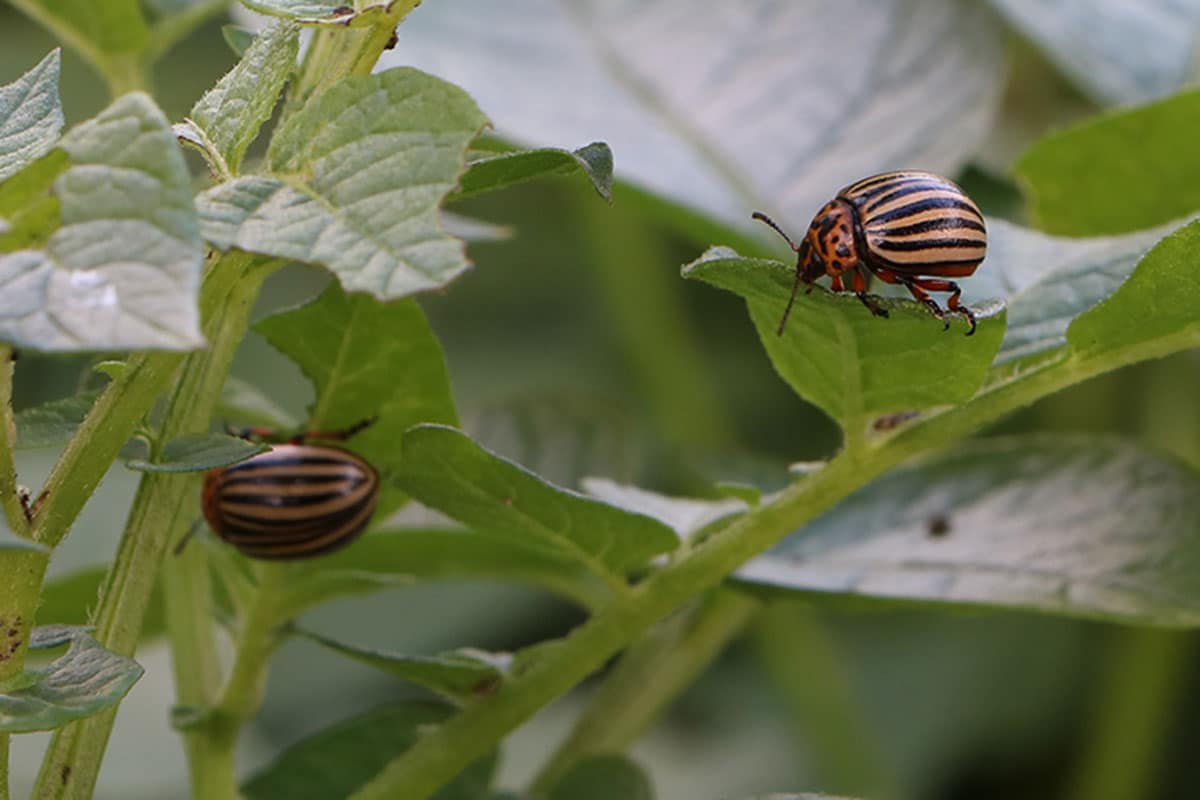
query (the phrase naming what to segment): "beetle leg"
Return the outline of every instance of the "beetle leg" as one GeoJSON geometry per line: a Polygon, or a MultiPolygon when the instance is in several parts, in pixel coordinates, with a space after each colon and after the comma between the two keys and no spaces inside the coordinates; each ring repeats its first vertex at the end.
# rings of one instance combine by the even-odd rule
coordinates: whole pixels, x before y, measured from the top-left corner
{"type": "Polygon", "coordinates": [[[955,282],[939,278],[915,277],[903,281],[915,297],[931,307],[948,328],[948,323],[944,318],[944,314],[934,301],[920,289],[932,291],[947,292],[951,293],[947,301],[949,313],[954,313],[964,317],[967,321],[970,327],[966,335],[972,335],[976,329],[976,321],[974,313],[967,307],[959,303],[961,289],[955,282]]]}
{"type": "Polygon", "coordinates": [[[841,293],[845,291],[843,280],[840,274],[836,274],[831,276],[831,290],[836,293],[841,293]]]}
{"type": "Polygon", "coordinates": [[[889,316],[888,310],[879,305],[875,298],[867,294],[867,290],[866,281],[861,269],[855,269],[853,276],[853,287],[857,297],[871,312],[873,315],[886,318],[889,316]]]}

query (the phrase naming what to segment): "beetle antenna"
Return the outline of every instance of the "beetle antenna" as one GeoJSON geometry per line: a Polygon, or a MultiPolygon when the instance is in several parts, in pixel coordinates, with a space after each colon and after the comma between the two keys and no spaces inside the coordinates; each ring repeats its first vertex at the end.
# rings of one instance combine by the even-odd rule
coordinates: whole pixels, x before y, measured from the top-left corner
{"type": "Polygon", "coordinates": [[[777,336],[782,336],[795,299],[802,279],[802,271],[797,266],[795,279],[792,291],[784,313],[777,329],[777,336]]]}
{"type": "Polygon", "coordinates": [[[200,525],[201,519],[196,519],[185,534],[176,545],[173,549],[173,556],[180,556],[187,544],[197,531],[200,525]]]}
{"type": "Polygon", "coordinates": [[[780,226],[764,213],[756,211],[752,213],[752,218],[763,222],[769,226],[782,236],[794,252],[799,252],[799,248],[783,230],[780,226]]]}

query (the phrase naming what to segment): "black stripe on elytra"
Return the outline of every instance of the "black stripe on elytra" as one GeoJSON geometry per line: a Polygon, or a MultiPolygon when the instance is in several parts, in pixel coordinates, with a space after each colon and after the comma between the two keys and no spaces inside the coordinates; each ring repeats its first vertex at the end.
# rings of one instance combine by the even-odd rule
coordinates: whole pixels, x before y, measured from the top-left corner
{"type": "Polygon", "coordinates": [[[910,216],[932,209],[958,209],[969,212],[973,216],[978,215],[976,209],[967,201],[951,196],[935,197],[927,198],[881,213],[868,215],[864,221],[864,226],[872,229],[884,223],[901,221],[910,216]]]}
{"type": "Polygon", "coordinates": [[[987,233],[984,225],[975,218],[953,215],[946,215],[912,224],[878,229],[873,231],[876,235],[891,236],[903,236],[955,229],[967,229],[987,233]]]}
{"type": "Polygon", "coordinates": [[[925,191],[939,191],[951,193],[951,189],[943,185],[924,180],[913,180],[902,183],[886,194],[873,198],[865,197],[859,198],[859,204],[865,213],[869,214],[872,209],[879,207],[904,196],[925,191]]]}
{"type": "Polygon", "coordinates": [[[929,179],[924,176],[916,175],[906,175],[902,173],[885,173],[858,182],[843,189],[840,194],[858,199],[866,199],[897,184],[929,179]]]}
{"type": "Polygon", "coordinates": [[[986,242],[975,239],[952,239],[921,239],[905,241],[898,241],[885,239],[873,240],[872,244],[875,250],[885,250],[897,252],[914,252],[929,249],[976,248],[983,250],[986,242]]]}

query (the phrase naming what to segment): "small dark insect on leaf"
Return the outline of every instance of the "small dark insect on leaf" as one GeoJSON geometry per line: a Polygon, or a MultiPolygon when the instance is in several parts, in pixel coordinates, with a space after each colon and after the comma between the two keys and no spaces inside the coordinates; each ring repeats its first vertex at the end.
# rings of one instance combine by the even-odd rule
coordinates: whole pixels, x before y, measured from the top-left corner
{"type": "Polygon", "coordinates": [[[330,12],[330,17],[337,17],[355,13],[352,7],[343,5],[335,8],[330,12]]]}
{"type": "Polygon", "coordinates": [[[883,415],[875,419],[871,427],[876,431],[889,431],[897,428],[904,423],[913,419],[919,416],[919,412],[913,411],[904,411],[883,415]]]}
{"type": "Polygon", "coordinates": [[[951,530],[950,520],[945,515],[936,515],[927,521],[927,533],[932,538],[941,538],[949,534],[951,530]]]}
{"type": "Polygon", "coordinates": [[[398,37],[397,32],[393,31],[388,41],[385,45],[384,50],[391,50],[395,48],[398,43],[398,37]]]}
{"type": "Polygon", "coordinates": [[[495,677],[488,677],[482,679],[472,686],[471,691],[472,695],[478,697],[486,696],[494,693],[499,685],[499,680],[495,677]]]}

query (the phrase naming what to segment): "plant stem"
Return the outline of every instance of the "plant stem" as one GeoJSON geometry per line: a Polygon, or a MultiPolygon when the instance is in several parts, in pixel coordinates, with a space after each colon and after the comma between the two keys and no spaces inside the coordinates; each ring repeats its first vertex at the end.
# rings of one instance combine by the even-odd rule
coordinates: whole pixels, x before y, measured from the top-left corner
{"type": "Polygon", "coordinates": [[[759,618],[754,630],[756,647],[767,673],[778,690],[799,737],[811,744],[821,779],[819,785],[832,792],[854,796],[883,798],[897,796],[897,778],[876,747],[875,737],[857,705],[847,680],[840,655],[806,603],[784,600],[771,604],[759,618]]]}
{"type": "Polygon", "coordinates": [[[1163,754],[1163,743],[1171,740],[1170,729],[1177,718],[1178,703],[1195,650],[1190,635],[1172,631],[1127,629],[1119,631],[1114,639],[1104,678],[1100,683],[1093,723],[1068,796],[1080,800],[1138,800],[1158,796],[1156,785],[1163,754]]]}
{"type": "Polygon", "coordinates": [[[188,741],[199,738],[204,759],[193,763],[193,773],[202,776],[193,795],[198,800],[232,800],[237,797],[234,751],[240,731],[245,722],[254,717],[260,707],[268,662],[281,640],[280,628],[286,621],[282,587],[289,563],[256,562],[258,582],[239,632],[236,657],[228,680],[212,712],[193,730],[188,731],[188,741]]]}
{"type": "Polygon", "coordinates": [[[656,622],[700,592],[716,584],[745,561],[781,540],[858,488],[907,459],[945,447],[999,417],[1062,388],[1123,365],[1200,345],[1200,328],[1193,328],[1159,339],[1136,343],[1118,351],[1072,356],[1034,373],[988,387],[970,402],[913,424],[894,436],[860,450],[845,451],[820,470],[779,493],[774,502],[756,508],[688,554],[645,581],[629,596],[617,599],[563,639],[541,646],[532,653],[523,671],[502,684],[498,691],[424,735],[353,796],[353,800],[383,800],[398,796],[419,800],[429,795],[546,704],[574,686],[656,622]]]}
{"type": "Polygon", "coordinates": [[[588,755],[623,751],[640,735],[656,716],[692,682],[742,629],[760,605],[756,599],[744,593],[720,588],[691,612],[662,622],[644,638],[632,646],[592,698],[568,737],[535,778],[530,791],[535,796],[546,795],[577,761],[588,755]]]}
{"type": "Polygon", "coordinates": [[[385,14],[374,13],[373,25],[362,27],[322,27],[317,29],[302,61],[297,79],[290,92],[280,124],[313,98],[347,75],[369,75],[388,45],[396,27],[410,11],[419,4],[421,0],[397,0],[385,14]]]}
{"type": "MultiPolygon", "coordinates": [[[[148,472],[142,479],[114,563],[107,576],[92,621],[96,628],[95,638],[109,650],[127,656],[135,651],[147,603],[171,533],[187,525],[195,513],[195,504],[187,502],[196,482],[193,475],[148,472]]],[[[200,308],[210,349],[189,355],[169,401],[161,430],[160,444],[182,434],[206,429],[235,349],[243,336],[256,293],[266,272],[260,261],[240,253],[219,257],[206,276],[201,294],[200,308]]],[[[117,710],[115,706],[99,714],[56,730],[42,767],[35,796],[41,798],[90,797],[117,710]],[[64,767],[69,767],[70,782],[57,779],[64,767]]],[[[121,377],[143,365],[169,358],[162,353],[134,358],[121,377]]],[[[167,581],[163,590],[168,599],[177,586],[167,581]]],[[[87,439],[80,432],[71,443],[87,439]]],[[[207,616],[208,608],[192,611],[207,616]]],[[[189,668],[188,675],[198,675],[198,669],[189,668]]]]}
{"type": "Polygon", "coordinates": [[[152,353],[133,356],[117,378],[106,387],[54,466],[43,489],[41,502],[34,516],[32,536],[35,540],[52,548],[59,543],[136,427],[146,415],[184,358],[182,353],[152,353]]]}
{"type": "Polygon", "coordinates": [[[18,492],[14,455],[16,437],[15,420],[11,403],[15,353],[11,347],[0,345],[0,504],[3,508],[5,518],[11,531],[19,536],[29,537],[29,523],[18,492]]]}

